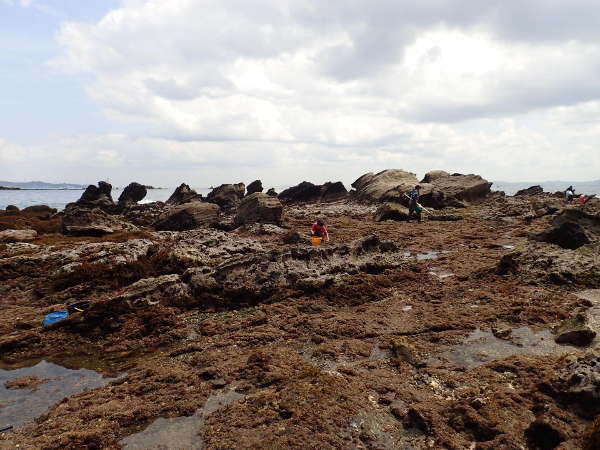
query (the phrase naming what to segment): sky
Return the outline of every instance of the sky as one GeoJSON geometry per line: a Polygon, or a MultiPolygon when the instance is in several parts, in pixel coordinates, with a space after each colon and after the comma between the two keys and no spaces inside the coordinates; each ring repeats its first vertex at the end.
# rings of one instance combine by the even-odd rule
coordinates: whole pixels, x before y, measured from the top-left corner
{"type": "Polygon", "coordinates": [[[317,183],[342,180],[347,186],[364,173],[397,167],[421,175],[432,169],[479,174],[491,181],[600,180],[600,11],[596,0],[376,0],[93,0],[0,0],[0,179],[15,181],[35,180],[89,184],[106,179],[119,186],[133,181],[160,186],[176,186],[183,182],[197,187],[260,179],[268,186],[289,186],[305,180],[317,183]]]}

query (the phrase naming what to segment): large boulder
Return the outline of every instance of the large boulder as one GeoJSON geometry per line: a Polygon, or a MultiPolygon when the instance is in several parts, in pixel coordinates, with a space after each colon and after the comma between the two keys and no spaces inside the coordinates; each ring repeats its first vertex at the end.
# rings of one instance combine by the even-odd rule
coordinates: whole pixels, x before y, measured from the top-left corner
{"type": "Polygon", "coordinates": [[[50,207],[46,205],[33,205],[25,208],[21,210],[21,213],[26,214],[24,215],[34,216],[41,219],[48,219],[52,216],[57,213],[57,209],[50,207]]]}
{"type": "Polygon", "coordinates": [[[155,229],[161,231],[183,231],[203,227],[215,226],[219,221],[219,217],[220,209],[218,205],[212,203],[200,202],[190,202],[173,208],[163,215],[154,225],[155,229]]]}
{"type": "Polygon", "coordinates": [[[121,220],[115,216],[108,214],[99,208],[87,208],[72,204],[67,206],[64,211],[62,227],[63,234],[74,236],[101,236],[112,233],[138,230],[138,228],[132,224],[125,221],[121,220]]]}
{"type": "Polygon", "coordinates": [[[347,199],[348,193],[342,182],[327,182],[322,185],[317,185],[304,181],[296,186],[289,188],[280,193],[278,197],[282,202],[290,204],[293,203],[306,203],[329,202],[347,199]]]}
{"type": "Polygon", "coordinates": [[[234,221],[236,225],[255,223],[269,223],[279,225],[282,219],[283,207],[280,201],[276,198],[263,193],[256,192],[244,198],[239,205],[234,221]]]}
{"type": "Polygon", "coordinates": [[[274,188],[270,188],[266,193],[267,195],[275,197],[278,197],[278,193],[276,192],[274,188]]]}
{"type": "Polygon", "coordinates": [[[211,203],[215,203],[225,210],[230,210],[236,208],[245,194],[245,187],[244,183],[238,183],[236,184],[224,184],[212,190],[207,196],[206,200],[211,203]]]}
{"type": "Polygon", "coordinates": [[[76,203],[76,204],[91,207],[110,207],[115,205],[111,195],[112,187],[108,182],[100,181],[97,186],[89,185],[76,203]]]}
{"type": "Polygon", "coordinates": [[[491,193],[491,183],[484,179],[480,176],[471,174],[467,175],[457,174],[453,174],[448,176],[441,176],[432,180],[430,186],[432,187],[430,192],[422,192],[421,203],[425,206],[429,206],[435,208],[441,208],[449,206],[455,207],[466,206],[466,203],[483,199],[491,193]]]}
{"type": "Polygon", "coordinates": [[[442,178],[450,176],[451,175],[447,172],[442,170],[435,170],[431,171],[426,174],[421,182],[424,183],[431,183],[440,178],[442,178]]]}
{"type": "MultiPolygon", "coordinates": [[[[391,202],[405,204],[407,199],[403,195],[412,189],[419,183],[415,174],[407,171],[396,169],[388,169],[376,174],[370,173],[363,175],[355,181],[352,185],[356,190],[354,195],[356,200],[368,203],[391,202]]],[[[429,193],[432,188],[428,185],[422,185],[423,188],[420,194],[429,193]]]]}
{"type": "Polygon", "coordinates": [[[171,205],[179,205],[191,202],[198,202],[202,201],[202,195],[198,194],[195,190],[191,189],[189,185],[182,183],[173,193],[166,202],[166,204],[171,205]]]}
{"type": "Polygon", "coordinates": [[[407,221],[409,217],[409,213],[408,209],[404,206],[400,204],[396,203],[386,202],[378,207],[376,211],[374,216],[374,220],[378,222],[386,220],[407,221]]]}
{"type": "Polygon", "coordinates": [[[262,192],[263,190],[262,182],[259,180],[255,180],[247,186],[246,191],[246,195],[248,196],[253,194],[257,192],[262,192]]]}
{"type": "Polygon", "coordinates": [[[543,188],[540,185],[530,186],[529,188],[520,190],[516,192],[515,196],[533,196],[542,195],[544,192],[543,188]]]}
{"type": "Polygon", "coordinates": [[[120,205],[135,204],[144,198],[147,194],[147,190],[145,186],[136,182],[132,182],[125,188],[119,197],[118,202],[120,205]]]}
{"type": "Polygon", "coordinates": [[[600,215],[588,213],[580,209],[565,209],[553,219],[551,228],[540,233],[529,235],[530,239],[536,241],[552,243],[566,249],[577,249],[600,238],[600,215]]]}

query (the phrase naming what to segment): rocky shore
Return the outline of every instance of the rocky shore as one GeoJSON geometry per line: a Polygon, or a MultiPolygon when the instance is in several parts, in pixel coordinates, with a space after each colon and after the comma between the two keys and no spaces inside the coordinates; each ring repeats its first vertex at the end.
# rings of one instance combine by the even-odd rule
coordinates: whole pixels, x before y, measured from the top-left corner
{"type": "Polygon", "coordinates": [[[359,177],[349,192],[342,183],[303,183],[280,193],[264,191],[261,181],[220,185],[205,198],[183,183],[166,202],[140,204],[148,187],[132,182],[115,202],[108,182],[88,187],[80,199],[60,212],[44,206],[0,211],[0,429],[14,424],[14,428],[0,433],[0,448],[38,449],[163,448],[480,449],[594,449],[600,446],[600,275],[600,200],[567,206],[562,199],[535,186],[512,197],[491,190],[491,184],[480,176],[431,171],[422,181],[407,171],[391,170],[359,177]],[[428,209],[423,223],[409,222],[405,192],[420,182],[422,203],[428,209]],[[307,230],[317,217],[328,223],[332,242],[312,247],[307,230]],[[49,326],[41,326],[45,315],[88,301],[89,307],[49,326]],[[15,404],[34,398],[38,405],[49,395],[37,417],[20,417],[15,404]],[[63,400],[54,398],[64,388],[63,400]]]}

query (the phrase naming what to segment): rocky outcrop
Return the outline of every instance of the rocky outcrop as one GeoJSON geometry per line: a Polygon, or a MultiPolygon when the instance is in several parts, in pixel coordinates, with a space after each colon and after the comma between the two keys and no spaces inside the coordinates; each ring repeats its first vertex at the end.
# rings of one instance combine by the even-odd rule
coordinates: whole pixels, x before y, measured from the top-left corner
{"type": "Polygon", "coordinates": [[[595,214],[590,214],[580,209],[565,209],[554,218],[551,228],[540,233],[534,233],[530,235],[530,239],[537,241],[551,243],[559,246],[565,249],[575,250],[600,238],[600,216],[595,214]]]}
{"type": "MultiPolygon", "coordinates": [[[[419,183],[415,174],[403,170],[393,169],[388,169],[376,174],[368,173],[357,179],[352,185],[356,191],[354,195],[355,199],[362,202],[369,203],[391,202],[396,203],[406,204],[406,200],[404,194],[412,189],[419,183]]],[[[431,188],[427,184],[421,193],[422,194],[430,192],[431,188]]]]}
{"type": "Polygon", "coordinates": [[[278,193],[276,192],[274,188],[270,188],[267,192],[266,194],[270,196],[277,197],[278,197],[278,193]]]}
{"type": "Polygon", "coordinates": [[[450,176],[451,175],[447,172],[442,170],[435,170],[428,172],[424,177],[421,183],[431,183],[440,178],[442,178],[450,176]]]}
{"type": "Polygon", "coordinates": [[[247,191],[246,195],[248,196],[253,194],[254,193],[258,192],[262,192],[263,190],[262,182],[259,180],[255,180],[247,186],[246,191],[247,191]]]}
{"type": "Polygon", "coordinates": [[[136,182],[132,182],[125,188],[119,197],[118,202],[121,205],[135,204],[143,199],[147,195],[147,190],[145,186],[140,184],[136,182]]]}
{"type": "Polygon", "coordinates": [[[256,223],[280,224],[282,219],[283,207],[281,203],[276,197],[272,197],[266,194],[256,192],[244,198],[239,205],[234,222],[237,225],[256,223]]]}
{"type": "Polygon", "coordinates": [[[202,195],[198,194],[195,190],[191,189],[189,185],[182,183],[173,193],[166,202],[166,204],[171,205],[180,205],[185,203],[202,201],[202,195]]]}
{"type": "Polygon", "coordinates": [[[21,213],[26,214],[24,215],[34,216],[41,219],[48,219],[52,216],[57,213],[57,208],[52,208],[46,205],[32,205],[21,210],[21,213]]]}
{"type": "Polygon", "coordinates": [[[596,332],[591,329],[588,325],[586,316],[582,313],[577,313],[568,318],[560,325],[556,331],[556,336],[555,341],[558,343],[571,344],[577,346],[586,346],[590,344],[596,336],[596,332]]]}
{"type": "Polygon", "coordinates": [[[245,194],[245,187],[244,183],[238,183],[236,184],[224,184],[212,190],[207,196],[206,200],[211,203],[215,203],[225,210],[230,210],[236,208],[245,194]]]}
{"type": "Polygon", "coordinates": [[[175,207],[171,209],[160,218],[154,225],[156,230],[175,231],[180,231],[189,230],[202,227],[207,227],[216,225],[219,221],[219,215],[220,209],[218,205],[212,203],[198,202],[189,202],[175,207]]]}
{"type": "Polygon", "coordinates": [[[35,230],[17,230],[7,229],[9,230],[0,231],[0,242],[25,242],[35,240],[38,234],[35,230]]]}
{"type": "Polygon", "coordinates": [[[5,210],[7,212],[19,212],[20,210],[17,206],[13,205],[8,205],[5,210]]]}
{"type": "Polygon", "coordinates": [[[466,203],[477,201],[486,198],[491,192],[491,183],[484,179],[480,176],[471,174],[467,175],[457,174],[453,174],[449,176],[440,176],[431,181],[431,192],[422,192],[421,203],[425,206],[433,207],[437,209],[450,206],[455,207],[466,206],[466,203]]]}
{"type": "Polygon", "coordinates": [[[298,185],[287,189],[280,193],[278,197],[282,202],[290,204],[297,203],[306,203],[331,202],[346,199],[349,193],[341,182],[327,182],[322,185],[316,185],[312,183],[304,181],[298,185]]]}
{"type": "Polygon", "coordinates": [[[76,204],[91,207],[110,207],[115,205],[111,195],[112,185],[103,181],[99,181],[98,186],[90,185],[88,186],[76,204]]]}
{"type": "Polygon", "coordinates": [[[402,221],[406,221],[409,217],[409,213],[408,209],[404,206],[400,204],[396,203],[386,202],[378,207],[376,211],[374,216],[374,220],[378,222],[386,220],[402,221]]]}
{"type": "Polygon", "coordinates": [[[156,223],[165,212],[165,203],[161,202],[150,202],[152,203],[136,204],[126,204],[122,211],[122,214],[125,219],[137,226],[152,227],[154,223],[156,223]]]}
{"type": "Polygon", "coordinates": [[[87,208],[78,206],[75,204],[67,207],[64,212],[62,228],[62,232],[67,235],[76,236],[101,236],[112,233],[130,231],[134,231],[138,229],[136,226],[121,219],[116,216],[110,215],[99,208],[87,208]]]}
{"type": "Polygon", "coordinates": [[[369,173],[362,176],[351,185],[356,189],[355,198],[359,201],[370,203],[390,202],[408,205],[408,199],[404,195],[418,184],[421,186],[420,194],[420,202],[423,206],[436,208],[453,207],[464,207],[467,203],[485,198],[490,192],[491,183],[476,175],[468,175],[454,174],[450,175],[443,171],[434,171],[427,174],[422,183],[418,182],[415,174],[403,170],[389,169],[376,174],[369,173]]]}
{"type": "Polygon", "coordinates": [[[526,189],[519,190],[515,195],[516,196],[533,196],[542,195],[544,192],[543,188],[539,185],[535,185],[530,187],[526,189]]]}

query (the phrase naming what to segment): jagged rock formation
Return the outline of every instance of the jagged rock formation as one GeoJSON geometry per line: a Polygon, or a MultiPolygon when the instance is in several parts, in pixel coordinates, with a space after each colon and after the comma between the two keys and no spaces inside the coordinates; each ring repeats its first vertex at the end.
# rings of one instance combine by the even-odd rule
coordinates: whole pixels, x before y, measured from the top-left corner
{"type": "Polygon", "coordinates": [[[140,201],[146,196],[147,192],[147,188],[143,185],[136,182],[132,182],[125,188],[119,197],[118,201],[119,205],[124,205],[135,204],[140,201]]]}
{"type": "Polygon", "coordinates": [[[295,203],[329,202],[347,199],[348,193],[342,182],[327,182],[322,185],[316,185],[312,183],[304,181],[298,185],[287,189],[280,193],[278,197],[282,202],[290,204],[295,203]]]}
{"type": "Polygon", "coordinates": [[[85,206],[110,207],[115,205],[111,195],[112,185],[104,181],[100,181],[97,187],[93,185],[88,186],[76,204],[85,206]]]}
{"type": "Polygon", "coordinates": [[[526,189],[518,190],[520,191],[516,192],[515,196],[533,196],[542,195],[544,192],[543,188],[539,185],[535,185],[530,187],[526,189]]]}
{"type": "Polygon", "coordinates": [[[218,205],[212,203],[198,202],[190,202],[174,207],[162,216],[154,225],[156,230],[181,231],[189,230],[201,227],[207,227],[216,225],[219,220],[219,215],[220,209],[218,205]]]}
{"type": "Polygon", "coordinates": [[[282,219],[283,207],[281,203],[277,198],[258,192],[256,192],[244,198],[239,205],[236,216],[234,220],[235,224],[239,225],[255,223],[268,223],[280,225],[282,219]]]}
{"type": "Polygon", "coordinates": [[[202,195],[198,194],[195,190],[191,189],[189,185],[182,183],[173,193],[166,202],[166,204],[171,205],[180,205],[185,203],[202,201],[202,195]]]}
{"type": "Polygon", "coordinates": [[[263,191],[263,188],[261,180],[255,180],[247,186],[246,191],[246,196],[252,195],[254,193],[263,191]]]}
{"type": "Polygon", "coordinates": [[[244,183],[238,183],[236,184],[224,184],[212,190],[207,196],[206,200],[211,203],[215,203],[225,210],[230,210],[236,208],[245,194],[245,187],[244,183]]]}

